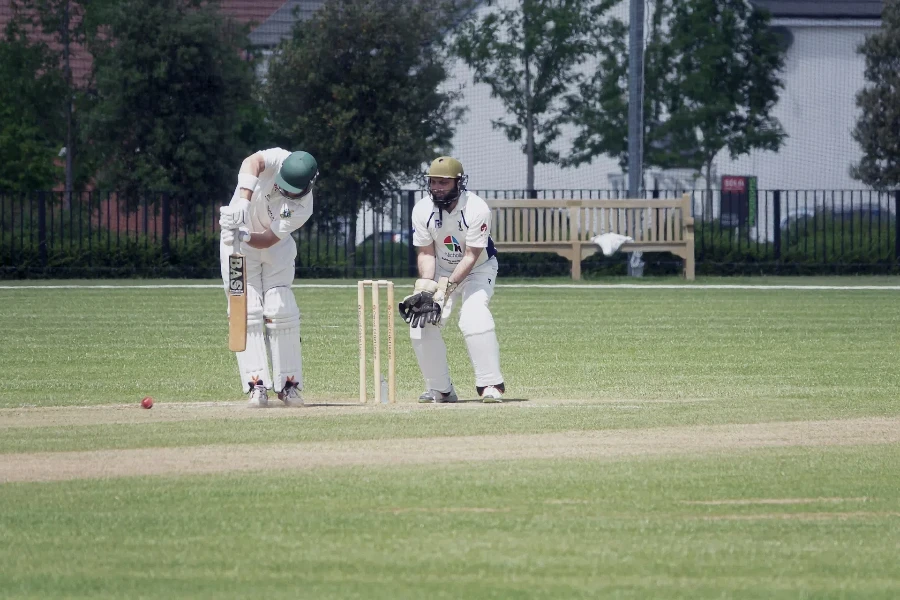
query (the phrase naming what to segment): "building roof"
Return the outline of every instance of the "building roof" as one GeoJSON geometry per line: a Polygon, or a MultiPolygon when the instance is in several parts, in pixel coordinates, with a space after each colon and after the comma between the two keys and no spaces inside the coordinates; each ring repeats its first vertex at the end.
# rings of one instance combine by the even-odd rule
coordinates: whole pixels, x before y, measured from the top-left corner
{"type": "Polygon", "coordinates": [[[773,18],[828,19],[880,19],[883,6],[883,0],[752,0],[754,4],[768,9],[773,18]]]}
{"type": "Polygon", "coordinates": [[[264,22],[276,11],[285,4],[285,0],[219,0],[219,5],[223,13],[227,14],[231,16],[242,23],[249,23],[255,27],[264,22]]]}
{"type": "MultiPolygon", "coordinates": [[[[250,35],[251,45],[259,47],[270,47],[275,46],[283,39],[289,36],[294,23],[298,19],[303,20],[307,19],[324,4],[324,0],[289,0],[280,2],[280,6],[269,14],[265,20],[261,21],[259,25],[255,26],[250,35]]],[[[256,4],[253,2],[232,2],[236,4],[256,4]]]]}
{"type": "MultiPolygon", "coordinates": [[[[274,47],[285,38],[290,36],[293,25],[296,21],[309,19],[325,2],[325,0],[286,0],[251,32],[250,39],[252,45],[258,47],[274,47]]],[[[449,26],[453,26],[467,14],[482,4],[484,0],[458,2],[457,11],[457,19],[450,22],[449,26]]],[[[237,5],[249,3],[235,0],[230,3],[237,5]]]]}

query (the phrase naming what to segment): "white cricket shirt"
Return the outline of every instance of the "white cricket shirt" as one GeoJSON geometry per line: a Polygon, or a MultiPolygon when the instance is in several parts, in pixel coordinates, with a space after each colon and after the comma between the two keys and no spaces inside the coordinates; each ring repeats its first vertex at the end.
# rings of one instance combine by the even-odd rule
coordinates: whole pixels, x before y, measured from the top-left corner
{"type": "Polygon", "coordinates": [[[490,236],[491,222],[491,211],[485,201],[474,193],[463,191],[452,213],[441,209],[434,204],[429,194],[415,204],[412,214],[413,238],[413,245],[419,247],[434,244],[437,270],[451,273],[464,255],[466,247],[485,248],[473,267],[478,267],[497,254],[490,236]]]}
{"type": "Polygon", "coordinates": [[[259,174],[257,184],[251,196],[250,217],[250,233],[263,233],[269,226],[281,240],[298,229],[311,217],[313,210],[313,191],[298,199],[289,199],[274,191],[275,178],[282,164],[291,152],[280,147],[260,151],[265,161],[265,169],[259,174]]]}

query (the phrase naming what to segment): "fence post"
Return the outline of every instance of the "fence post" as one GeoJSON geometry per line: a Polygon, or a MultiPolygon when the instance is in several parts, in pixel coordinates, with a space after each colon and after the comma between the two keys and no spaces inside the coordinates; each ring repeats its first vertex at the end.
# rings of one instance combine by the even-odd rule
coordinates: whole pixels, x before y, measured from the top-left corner
{"type": "Polygon", "coordinates": [[[900,266],[900,189],[894,191],[894,195],[895,211],[894,209],[895,229],[894,235],[895,239],[895,262],[900,266]]]}
{"type": "Polygon", "coordinates": [[[169,192],[163,192],[161,199],[162,204],[161,211],[162,224],[161,237],[161,247],[164,260],[168,262],[170,251],[170,221],[171,209],[170,196],[169,192]]]}
{"type": "MultiPolygon", "coordinates": [[[[143,206],[142,205],[143,213],[143,227],[142,227],[145,244],[144,248],[147,249],[149,245],[149,202],[147,196],[149,192],[145,192],[142,196],[143,206]]],[[[136,227],[136,232],[140,230],[140,228],[136,227]]],[[[137,235],[141,235],[138,232],[137,235]]]]}
{"type": "MultiPolygon", "coordinates": [[[[407,193],[407,200],[408,230],[409,234],[408,249],[408,276],[413,277],[417,277],[417,263],[416,252],[413,243],[413,237],[412,214],[415,203],[415,191],[410,189],[407,193]]],[[[402,240],[402,232],[401,234],[401,242],[402,240]]]]}
{"type": "Polygon", "coordinates": [[[773,195],[773,219],[774,223],[773,228],[773,240],[774,258],[777,262],[781,257],[781,190],[774,190],[773,195]]]}
{"type": "Polygon", "coordinates": [[[39,255],[41,266],[46,268],[48,263],[47,235],[46,218],[46,201],[45,192],[39,190],[38,195],[38,241],[39,255]]]}

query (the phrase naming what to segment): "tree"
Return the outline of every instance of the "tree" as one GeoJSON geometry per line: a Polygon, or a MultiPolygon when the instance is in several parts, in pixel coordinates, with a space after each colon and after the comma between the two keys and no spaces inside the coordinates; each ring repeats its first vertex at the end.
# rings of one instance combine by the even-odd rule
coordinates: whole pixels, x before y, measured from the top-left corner
{"type": "MultiPolygon", "coordinates": [[[[664,168],[691,168],[706,174],[708,208],[712,209],[711,173],[713,160],[725,148],[733,159],[757,149],[777,151],[786,136],[777,118],[770,116],[784,84],[779,77],[784,65],[784,50],[777,35],[770,29],[768,13],[743,0],[659,0],[655,5],[651,33],[645,57],[645,164],[664,168]]],[[[618,42],[619,56],[607,50],[591,88],[583,87],[585,106],[573,105],[574,120],[580,129],[573,156],[584,163],[599,151],[618,157],[623,167],[627,162],[627,54],[621,52],[624,42],[618,42]]],[[[610,36],[625,36],[625,27],[608,29],[610,36]]]]}
{"type": "Polygon", "coordinates": [[[108,7],[97,19],[87,43],[94,56],[94,85],[96,98],[85,120],[85,131],[100,159],[99,184],[117,190],[132,202],[149,190],[168,192],[188,209],[200,198],[218,197],[226,203],[234,186],[236,170],[251,148],[241,139],[255,82],[251,63],[241,57],[248,30],[222,17],[214,3],[197,0],[123,0],[108,7]]]}
{"type": "Polygon", "coordinates": [[[784,50],[778,37],[769,27],[769,14],[743,0],[685,0],[675,4],[672,26],[672,41],[676,75],[668,104],[674,150],[687,157],[687,164],[705,169],[707,186],[707,214],[712,215],[712,163],[721,150],[727,149],[732,160],[755,149],[778,151],[786,136],[779,121],[770,114],[778,100],[783,83],[779,76],[784,66],[784,50]]]}
{"type": "Polygon", "coordinates": [[[61,171],[55,164],[63,139],[60,132],[64,130],[63,114],[60,108],[60,98],[65,95],[65,84],[58,69],[56,58],[45,43],[29,41],[19,21],[11,20],[7,25],[0,47],[0,115],[0,189],[23,193],[50,188],[58,181],[61,171]]]}
{"type": "Polygon", "coordinates": [[[526,188],[530,193],[534,188],[534,168],[536,164],[552,164],[560,161],[559,152],[552,147],[560,135],[567,114],[564,97],[581,78],[578,68],[586,59],[591,51],[591,35],[600,25],[600,17],[615,3],[611,0],[521,0],[512,8],[495,7],[481,18],[467,22],[456,37],[455,52],[475,71],[474,82],[489,84],[492,96],[501,100],[511,118],[493,121],[491,125],[504,132],[511,142],[523,142],[522,149],[526,156],[526,188]]]}
{"type": "Polygon", "coordinates": [[[861,147],[864,154],[859,163],[851,167],[851,176],[877,189],[900,187],[900,3],[896,0],[884,2],[881,31],[867,37],[858,49],[866,58],[865,78],[870,83],[857,94],[857,106],[862,110],[852,134],[861,147]]]}
{"type": "MultiPolygon", "coordinates": [[[[62,127],[64,132],[63,142],[65,167],[64,187],[67,194],[82,186],[91,177],[90,160],[77,162],[79,129],[76,114],[85,101],[85,88],[74,80],[71,64],[73,50],[84,43],[87,8],[97,9],[116,0],[12,0],[11,4],[18,20],[29,32],[41,35],[42,39],[54,41],[52,48],[48,47],[56,63],[53,68],[58,70],[65,84],[64,92],[55,97],[64,120],[62,127]]],[[[69,201],[70,196],[66,195],[65,202],[69,201]]]]}
{"type": "MultiPolygon", "coordinates": [[[[596,30],[593,43],[594,53],[598,58],[597,66],[590,79],[580,82],[577,93],[566,96],[569,120],[579,128],[570,155],[562,162],[563,166],[576,166],[591,162],[595,156],[606,155],[617,159],[623,171],[627,171],[629,160],[628,152],[629,66],[629,30],[627,24],[616,18],[610,18],[604,25],[596,30]]],[[[669,36],[663,34],[663,27],[671,13],[667,0],[654,0],[647,43],[644,52],[644,92],[643,103],[644,149],[643,164],[664,167],[677,166],[678,158],[670,156],[665,148],[666,132],[665,109],[667,78],[672,68],[672,48],[667,42],[669,36]]]]}
{"type": "Polygon", "coordinates": [[[292,36],[272,55],[263,96],[274,128],[284,148],[307,150],[316,157],[322,175],[317,186],[316,218],[324,220],[355,214],[364,202],[379,210],[389,198],[391,191],[420,176],[423,163],[449,151],[454,125],[461,118],[462,110],[454,106],[457,93],[439,89],[448,77],[442,27],[451,14],[448,9],[410,0],[329,0],[309,20],[296,23],[292,36]]]}

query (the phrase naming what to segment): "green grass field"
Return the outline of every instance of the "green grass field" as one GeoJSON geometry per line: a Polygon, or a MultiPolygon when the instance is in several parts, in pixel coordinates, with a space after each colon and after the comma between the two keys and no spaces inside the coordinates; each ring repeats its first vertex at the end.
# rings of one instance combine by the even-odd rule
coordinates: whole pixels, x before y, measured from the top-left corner
{"type": "MultiPolygon", "coordinates": [[[[0,285],[3,385],[0,402],[0,598],[900,598],[900,367],[900,278],[795,278],[605,281],[637,287],[550,287],[567,281],[502,281],[493,300],[509,401],[499,406],[476,403],[471,369],[455,319],[445,330],[454,381],[464,401],[457,405],[419,405],[415,401],[423,386],[404,327],[397,330],[398,405],[357,406],[356,281],[298,282],[329,286],[294,289],[301,308],[306,408],[245,409],[233,357],[226,349],[225,298],[209,281],[77,282],[7,282],[0,285]],[[761,286],[864,286],[868,289],[775,289],[761,286]],[[146,394],[157,400],[152,411],[138,408],[146,394]]],[[[412,285],[398,280],[398,297],[412,285]]]]}

